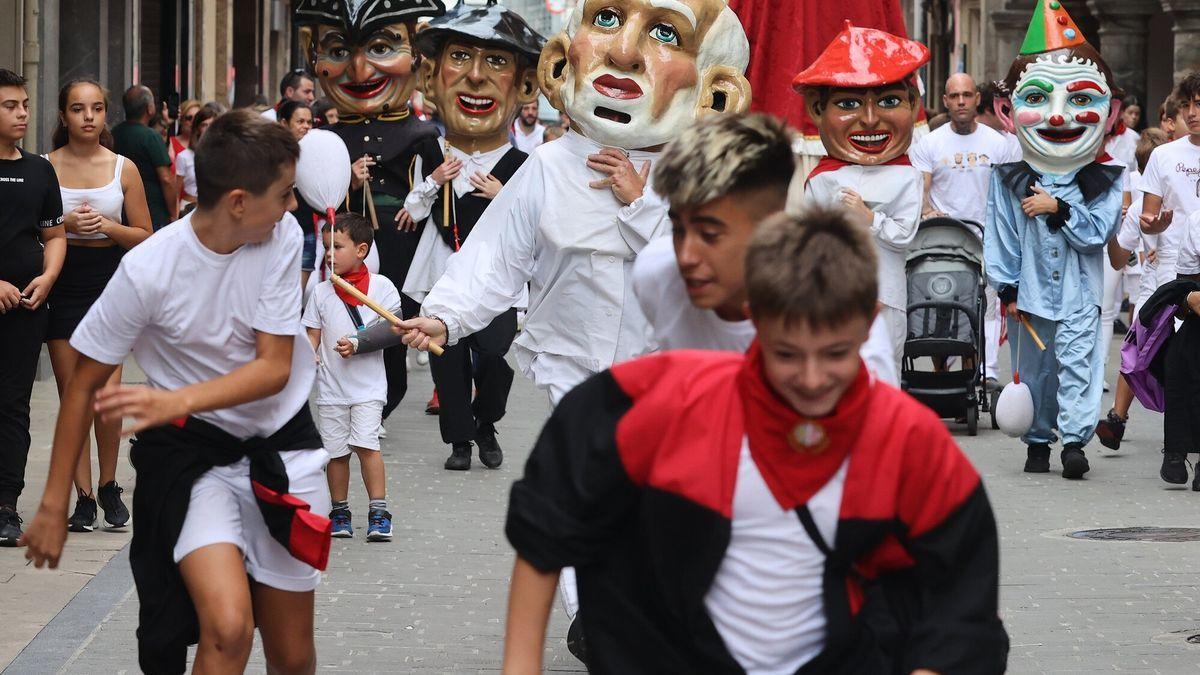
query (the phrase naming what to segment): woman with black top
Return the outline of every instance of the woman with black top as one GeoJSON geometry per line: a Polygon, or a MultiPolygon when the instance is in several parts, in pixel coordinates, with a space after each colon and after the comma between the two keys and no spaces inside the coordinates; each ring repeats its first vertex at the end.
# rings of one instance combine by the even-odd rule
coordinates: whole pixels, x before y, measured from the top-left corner
{"type": "MultiPolygon", "coordinates": [[[[63,86],[58,97],[59,120],[51,141],[55,150],[47,155],[59,180],[68,247],[64,266],[49,298],[50,316],[46,339],[60,396],[79,357],[67,340],[116,271],[124,252],[149,237],[153,229],[144,190],[136,165],[110,150],[113,141],[106,126],[107,94],[95,80],[76,79],[63,86]]],[[[114,480],[120,442],[120,420],[104,422],[96,418],[94,426],[99,464],[98,498],[109,527],[124,527],[130,516],[120,497],[122,490],[114,480]]],[[[77,503],[68,528],[74,532],[92,532],[97,514],[97,497],[93,496],[90,451],[85,447],[75,472],[77,503]]],[[[119,367],[108,384],[119,384],[122,371],[119,367]]]]}

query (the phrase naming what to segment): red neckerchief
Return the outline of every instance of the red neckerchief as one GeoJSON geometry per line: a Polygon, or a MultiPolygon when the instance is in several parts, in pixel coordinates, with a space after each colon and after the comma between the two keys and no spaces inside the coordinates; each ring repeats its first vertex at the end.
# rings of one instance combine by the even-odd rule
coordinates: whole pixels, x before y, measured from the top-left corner
{"type": "MultiPolygon", "coordinates": [[[[818,163],[810,173],[806,179],[806,183],[816,176],[826,172],[835,171],[848,166],[866,166],[848,162],[828,156],[823,156],[818,163]]],[[[873,166],[906,165],[911,166],[911,163],[907,154],[902,154],[897,157],[882,164],[873,166]]]]}
{"type": "MultiPolygon", "coordinates": [[[[356,270],[342,276],[343,279],[348,282],[365,295],[368,291],[369,287],[369,273],[365,264],[360,264],[356,270]]],[[[338,286],[334,285],[334,289],[338,297],[346,304],[353,307],[361,306],[363,303],[358,299],[352,296],[338,286]]]]}
{"type": "Polygon", "coordinates": [[[1111,155],[1105,150],[1097,157],[1096,162],[1102,164],[1103,164],[1113,159],[1111,155]]]}
{"type": "Polygon", "coordinates": [[[817,419],[804,418],[773,391],[764,378],[761,345],[755,340],[749,350],[737,380],[745,415],[745,427],[751,454],[765,482],[782,508],[793,509],[808,502],[837,472],[857,441],[873,390],[873,385],[866,367],[861,365],[855,380],[843,395],[832,415],[817,419]],[[803,424],[819,427],[826,441],[819,449],[799,449],[788,440],[794,431],[803,424]]]}

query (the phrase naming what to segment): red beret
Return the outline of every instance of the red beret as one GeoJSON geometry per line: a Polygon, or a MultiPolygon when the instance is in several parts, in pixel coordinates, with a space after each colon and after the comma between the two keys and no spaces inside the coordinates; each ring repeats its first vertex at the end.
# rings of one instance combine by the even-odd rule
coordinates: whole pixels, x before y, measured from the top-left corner
{"type": "Polygon", "coordinates": [[[855,27],[847,20],[844,28],[813,63],[794,78],[793,87],[798,90],[811,86],[827,86],[857,88],[875,87],[903,81],[929,60],[929,49],[923,44],[876,29],[855,27]]]}

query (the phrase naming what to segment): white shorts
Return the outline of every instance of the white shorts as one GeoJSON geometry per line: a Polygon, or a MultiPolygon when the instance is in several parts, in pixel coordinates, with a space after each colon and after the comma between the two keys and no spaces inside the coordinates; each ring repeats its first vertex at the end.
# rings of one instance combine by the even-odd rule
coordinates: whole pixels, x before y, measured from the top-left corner
{"type": "MultiPolygon", "coordinates": [[[[252,492],[249,475],[249,459],[243,459],[234,464],[212,468],[199,477],[193,485],[187,515],[174,549],[174,559],[177,563],[189,554],[203,547],[220,543],[230,543],[238,546],[244,556],[246,572],[258,582],[284,591],[303,592],[315,590],[320,580],[320,571],[291,556],[287,549],[271,536],[252,492]]],[[[281,452],[289,479],[289,492],[310,505],[312,512],[323,515],[330,511],[330,498],[324,470],[329,458],[325,450],[319,449],[281,452]]]]}
{"type": "Polygon", "coordinates": [[[378,431],[381,423],[383,402],[376,401],[359,404],[349,405],[318,405],[319,428],[323,444],[331,458],[341,458],[350,454],[350,446],[377,451],[380,450],[378,431]]]}

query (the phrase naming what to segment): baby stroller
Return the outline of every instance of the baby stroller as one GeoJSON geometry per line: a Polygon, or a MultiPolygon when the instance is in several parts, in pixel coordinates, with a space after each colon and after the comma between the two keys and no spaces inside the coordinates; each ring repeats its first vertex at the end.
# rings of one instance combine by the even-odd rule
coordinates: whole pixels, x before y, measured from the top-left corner
{"type": "Polygon", "coordinates": [[[977,435],[980,412],[991,412],[995,429],[994,398],[990,400],[984,387],[984,361],[985,345],[982,320],[986,306],[983,267],[982,227],[974,222],[938,217],[923,221],[907,253],[906,270],[908,293],[908,328],[901,371],[902,388],[943,418],[965,419],[969,436],[977,435]],[[930,359],[920,364],[931,368],[918,370],[918,359],[930,359]]]}

